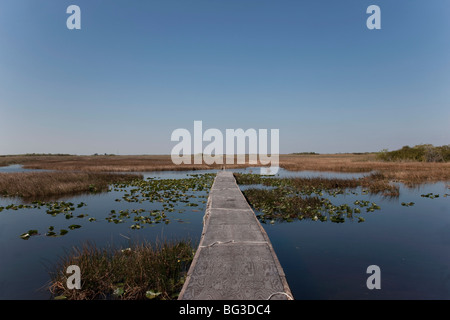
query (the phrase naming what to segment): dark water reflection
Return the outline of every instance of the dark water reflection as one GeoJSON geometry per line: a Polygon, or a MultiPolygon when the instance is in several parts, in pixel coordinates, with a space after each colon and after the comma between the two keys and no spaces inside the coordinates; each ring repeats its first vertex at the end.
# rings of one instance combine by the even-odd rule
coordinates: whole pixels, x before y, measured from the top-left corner
{"type": "Polygon", "coordinates": [[[356,200],[371,200],[380,206],[382,210],[361,214],[365,219],[365,223],[357,223],[357,219],[339,223],[312,221],[298,221],[290,223],[263,224],[271,240],[286,275],[295,299],[450,299],[450,197],[442,197],[449,192],[444,183],[423,185],[419,190],[400,186],[400,198],[385,198],[377,196],[346,195],[340,195],[329,199],[335,204],[351,204],[356,200]],[[370,274],[366,274],[367,266],[376,265],[381,268],[381,290],[369,290],[366,285],[366,281],[370,274]],[[419,196],[430,192],[440,194],[440,198],[430,199],[419,196]],[[402,202],[415,202],[415,206],[409,207],[401,206],[402,202]]]}

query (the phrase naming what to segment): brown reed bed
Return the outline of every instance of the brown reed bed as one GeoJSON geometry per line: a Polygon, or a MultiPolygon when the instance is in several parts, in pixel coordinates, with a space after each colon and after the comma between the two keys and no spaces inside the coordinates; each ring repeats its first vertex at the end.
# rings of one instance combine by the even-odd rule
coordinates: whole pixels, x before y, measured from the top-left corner
{"type": "MultiPolygon", "coordinates": [[[[369,162],[376,162],[376,154],[329,154],[307,155],[293,155],[280,155],[280,166],[287,170],[296,171],[301,171],[305,170],[318,171],[343,172],[350,172],[354,173],[361,172],[369,172],[373,170],[369,162]]],[[[381,163],[383,161],[377,161],[381,163]]]]}
{"type": "MultiPolygon", "coordinates": [[[[365,153],[363,154],[292,154],[279,156],[280,167],[292,171],[301,171],[305,170],[355,173],[372,172],[381,172],[387,180],[402,182],[408,185],[440,181],[450,181],[450,162],[437,163],[410,161],[383,161],[378,158],[376,153],[365,153]]],[[[199,164],[185,164],[175,165],[169,155],[140,155],[118,156],[104,155],[92,156],[48,155],[19,155],[17,156],[0,156],[0,165],[21,164],[26,168],[68,171],[101,172],[137,172],[175,170],[199,170],[228,168],[241,168],[260,165],[260,163],[249,163],[248,156],[245,164],[237,164],[236,157],[233,164],[215,164],[209,165],[205,163],[199,164]]]]}
{"type": "MultiPolygon", "coordinates": [[[[256,166],[260,163],[251,163],[247,162],[243,164],[238,164],[236,156],[228,161],[235,164],[207,164],[203,162],[202,164],[194,164],[193,156],[191,159],[191,164],[181,164],[177,165],[173,163],[170,155],[151,155],[119,156],[104,155],[94,156],[36,156],[31,155],[27,156],[0,156],[0,166],[5,166],[11,164],[21,164],[27,169],[38,169],[68,171],[101,172],[130,172],[169,171],[201,170],[229,168],[242,168],[250,166],[256,166]]],[[[228,162],[224,156],[223,163],[228,162]]]]}
{"type": "Polygon", "coordinates": [[[113,183],[128,182],[135,179],[142,179],[142,175],[136,174],[93,173],[91,172],[20,172],[16,173],[0,173],[0,196],[21,197],[26,200],[44,200],[50,197],[59,197],[67,195],[72,195],[80,193],[95,192],[106,191],[109,185],[113,183]]]}
{"type": "Polygon", "coordinates": [[[58,299],[81,300],[100,300],[104,299],[137,300],[152,299],[165,300],[176,299],[183,285],[185,277],[194,255],[193,247],[189,239],[179,241],[158,241],[154,244],[145,242],[131,244],[129,248],[99,248],[91,243],[85,243],[79,247],[75,247],[60,260],[54,270],[50,272],[51,278],[49,289],[53,296],[58,299]],[[67,278],[71,275],[66,273],[67,267],[74,264],[80,268],[81,277],[81,289],[76,290],[67,288],[67,278]]]}
{"type": "Polygon", "coordinates": [[[371,154],[363,154],[359,155],[351,154],[317,155],[280,155],[280,166],[285,169],[293,171],[309,170],[314,171],[347,172],[351,173],[366,172],[377,172],[383,174],[384,180],[402,182],[410,186],[423,183],[442,181],[450,181],[450,162],[439,163],[408,161],[388,162],[377,160],[376,153],[371,154]]]}

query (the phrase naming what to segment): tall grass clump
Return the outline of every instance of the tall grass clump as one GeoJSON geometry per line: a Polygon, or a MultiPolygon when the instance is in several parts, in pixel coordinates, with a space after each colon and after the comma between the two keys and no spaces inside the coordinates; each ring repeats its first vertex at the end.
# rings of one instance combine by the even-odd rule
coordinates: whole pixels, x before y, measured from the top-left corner
{"type": "Polygon", "coordinates": [[[94,173],[88,172],[21,172],[17,173],[0,173],[0,196],[21,197],[26,200],[43,200],[52,197],[58,197],[82,193],[88,193],[106,191],[109,185],[114,183],[127,182],[137,179],[142,179],[143,175],[135,174],[94,173]]]}
{"type": "Polygon", "coordinates": [[[176,299],[183,286],[187,272],[194,256],[194,251],[190,241],[186,240],[179,241],[166,241],[153,244],[145,242],[132,244],[129,248],[115,248],[101,249],[90,243],[86,243],[79,247],[75,247],[60,260],[55,270],[50,273],[51,279],[49,289],[55,299],[84,300],[101,300],[105,299],[134,300],[154,299],[165,300],[176,299]],[[81,275],[81,290],[67,289],[67,279],[71,274],[66,274],[67,266],[76,265],[80,267],[81,275]]]}

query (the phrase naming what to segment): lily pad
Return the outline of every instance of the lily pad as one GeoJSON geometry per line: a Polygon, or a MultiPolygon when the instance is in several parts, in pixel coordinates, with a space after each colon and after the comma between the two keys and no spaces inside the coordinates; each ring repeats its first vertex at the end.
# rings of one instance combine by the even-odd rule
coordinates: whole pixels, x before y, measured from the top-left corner
{"type": "Polygon", "coordinates": [[[25,240],[28,240],[30,236],[28,233],[22,233],[24,234],[20,235],[21,238],[25,240]]]}
{"type": "Polygon", "coordinates": [[[161,296],[161,292],[156,292],[152,290],[148,290],[150,291],[146,291],[146,297],[149,299],[154,299],[158,297],[160,294],[161,296]]]}
{"type": "Polygon", "coordinates": [[[114,288],[113,295],[118,296],[122,296],[124,294],[124,290],[123,287],[117,287],[115,290],[114,288]]]}
{"type": "Polygon", "coordinates": [[[21,235],[20,236],[22,239],[27,240],[32,236],[35,235],[39,234],[37,230],[29,230],[28,232],[24,233],[21,235]]]}

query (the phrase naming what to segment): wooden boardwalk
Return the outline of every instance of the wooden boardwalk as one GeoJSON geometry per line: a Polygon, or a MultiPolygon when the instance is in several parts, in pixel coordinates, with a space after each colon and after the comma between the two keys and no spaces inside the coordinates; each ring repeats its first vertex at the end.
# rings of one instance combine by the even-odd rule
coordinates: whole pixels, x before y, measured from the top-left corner
{"type": "Polygon", "coordinates": [[[215,179],[209,195],[204,221],[203,231],[199,246],[187,275],[187,278],[180,294],[179,300],[282,300],[292,299],[292,294],[287,283],[284,273],[266,233],[240,190],[232,173],[228,171],[220,171],[215,179]]]}

